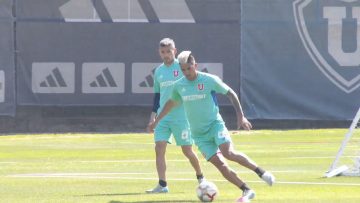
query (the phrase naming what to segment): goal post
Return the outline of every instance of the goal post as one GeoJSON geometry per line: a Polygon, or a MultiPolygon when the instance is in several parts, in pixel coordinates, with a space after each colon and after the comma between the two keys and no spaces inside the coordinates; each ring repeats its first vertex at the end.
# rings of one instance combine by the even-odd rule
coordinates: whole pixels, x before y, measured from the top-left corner
{"type": "Polygon", "coordinates": [[[335,158],[328,171],[325,173],[325,177],[329,177],[328,178],[340,175],[347,176],[360,176],[360,108],[359,108],[350,126],[350,127],[343,140],[339,150],[335,158]]]}

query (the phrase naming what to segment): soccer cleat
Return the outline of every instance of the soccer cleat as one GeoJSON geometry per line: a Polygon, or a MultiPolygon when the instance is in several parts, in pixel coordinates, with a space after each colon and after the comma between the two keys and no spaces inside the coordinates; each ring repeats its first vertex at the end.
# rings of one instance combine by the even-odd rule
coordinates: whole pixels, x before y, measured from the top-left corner
{"type": "Polygon", "coordinates": [[[146,193],[152,194],[153,193],[168,193],[169,191],[168,187],[166,186],[167,187],[163,187],[158,184],[155,188],[148,190],[146,190],[146,193]]]}
{"type": "Polygon", "coordinates": [[[250,189],[251,190],[245,190],[243,193],[242,197],[240,197],[240,198],[235,201],[237,202],[242,202],[240,203],[251,202],[249,201],[255,198],[255,193],[254,191],[250,189]]]}
{"type": "Polygon", "coordinates": [[[265,181],[269,186],[272,186],[275,182],[275,178],[271,173],[266,171],[261,177],[261,179],[265,181]]]}

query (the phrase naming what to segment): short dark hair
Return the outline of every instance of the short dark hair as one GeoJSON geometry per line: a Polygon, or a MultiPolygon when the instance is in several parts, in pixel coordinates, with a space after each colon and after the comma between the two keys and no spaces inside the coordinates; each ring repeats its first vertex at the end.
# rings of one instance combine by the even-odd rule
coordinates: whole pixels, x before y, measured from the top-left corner
{"type": "Polygon", "coordinates": [[[195,58],[192,54],[191,52],[190,54],[187,61],[188,64],[195,64],[195,58]]]}

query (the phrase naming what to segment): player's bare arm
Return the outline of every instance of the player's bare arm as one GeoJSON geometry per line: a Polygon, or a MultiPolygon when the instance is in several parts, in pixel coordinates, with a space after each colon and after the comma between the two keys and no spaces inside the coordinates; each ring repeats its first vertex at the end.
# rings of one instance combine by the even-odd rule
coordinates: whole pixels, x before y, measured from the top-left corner
{"type": "Polygon", "coordinates": [[[148,129],[152,132],[153,130],[161,119],[167,115],[172,109],[173,108],[179,104],[176,101],[169,99],[165,104],[163,109],[159,114],[154,121],[150,123],[148,129]]]}
{"type": "Polygon", "coordinates": [[[151,123],[155,122],[156,116],[157,114],[155,112],[151,112],[151,113],[148,124],[146,130],[149,134],[150,133],[152,132],[152,128],[151,130],[150,127],[151,123]]]}
{"type": "Polygon", "coordinates": [[[233,106],[235,109],[237,117],[237,126],[239,130],[241,127],[246,130],[250,130],[252,127],[251,123],[250,123],[244,115],[242,108],[236,93],[231,89],[230,89],[227,94],[227,96],[231,102],[233,106]]]}

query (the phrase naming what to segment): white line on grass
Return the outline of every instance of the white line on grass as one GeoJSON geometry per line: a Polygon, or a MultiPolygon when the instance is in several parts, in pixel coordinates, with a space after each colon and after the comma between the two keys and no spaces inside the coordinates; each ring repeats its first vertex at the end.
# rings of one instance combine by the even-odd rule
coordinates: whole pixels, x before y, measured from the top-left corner
{"type": "MultiPolygon", "coordinates": [[[[158,178],[146,178],[130,177],[98,176],[79,176],[71,175],[71,176],[64,174],[63,175],[59,174],[22,174],[24,175],[18,174],[20,175],[11,175],[6,177],[21,178],[68,178],[89,179],[114,179],[135,180],[158,180],[158,178]]],[[[281,184],[302,185],[324,185],[345,186],[360,186],[360,183],[343,183],[321,182],[299,182],[293,181],[295,182],[287,181],[277,181],[276,184],[281,184]]],[[[194,181],[194,179],[184,178],[174,178],[170,179],[167,180],[171,181],[194,181]]],[[[225,180],[211,179],[211,181],[218,182],[228,182],[225,180]]],[[[263,181],[248,181],[246,182],[257,183],[263,183],[263,181]]]]}
{"type": "MultiPolygon", "coordinates": [[[[336,157],[332,156],[312,156],[306,157],[302,156],[304,157],[289,157],[279,158],[282,159],[333,159],[336,157]]],[[[354,158],[358,156],[341,156],[343,157],[350,158],[354,158]]]]}
{"type": "MultiPolygon", "coordinates": [[[[141,160],[133,159],[135,160],[70,160],[64,161],[62,162],[81,163],[144,163],[153,162],[157,161],[155,159],[151,159],[141,160]]],[[[331,156],[317,156],[319,157],[314,156],[315,157],[311,156],[307,157],[287,157],[277,158],[280,159],[332,159],[335,157],[331,156]]],[[[30,163],[33,161],[23,161],[25,162],[17,161],[12,161],[5,162],[7,161],[3,162],[0,162],[0,164],[13,164],[30,163]]],[[[188,162],[188,160],[182,159],[174,159],[170,160],[167,160],[167,162],[188,162]]],[[[342,157],[349,158],[355,158],[358,156],[344,156],[342,157]]],[[[53,162],[51,161],[44,161],[47,162],[53,162]]],[[[37,162],[39,161],[34,161],[37,162]]]]}
{"type": "MultiPolygon", "coordinates": [[[[97,160],[81,161],[70,161],[73,162],[90,163],[109,163],[107,162],[114,163],[118,162],[121,163],[137,163],[150,162],[154,162],[157,160],[153,159],[151,160],[97,160]]],[[[188,160],[179,160],[175,159],[173,160],[167,160],[165,161],[172,162],[188,162],[188,160]]]]}
{"type": "MultiPolygon", "coordinates": [[[[152,160],[74,160],[62,161],[65,162],[82,163],[140,163],[149,162],[153,162],[157,161],[154,159],[150,159],[152,160]]],[[[4,164],[13,163],[11,164],[20,163],[30,163],[33,161],[15,161],[13,162],[0,162],[0,164],[4,164]]],[[[166,160],[169,162],[188,162],[188,160],[179,159],[176,159],[172,160],[166,160]]],[[[42,163],[45,162],[53,162],[51,161],[41,161],[42,163]]],[[[35,161],[33,162],[37,162],[39,161],[35,161]]]]}
{"type": "Polygon", "coordinates": [[[154,145],[155,147],[155,143],[148,143],[134,142],[118,142],[116,143],[123,144],[127,144],[142,145],[154,145]]]}
{"type": "MultiPolygon", "coordinates": [[[[133,159],[135,160],[70,160],[64,161],[62,162],[81,163],[141,163],[154,162],[157,160],[153,159],[141,160],[133,159]]],[[[319,157],[313,157],[309,156],[311,157],[287,157],[277,158],[280,159],[334,159],[334,157],[330,156],[329,157],[325,156],[319,157]]],[[[7,164],[26,163],[30,163],[33,161],[23,161],[25,162],[18,161],[19,162],[15,161],[11,162],[0,162],[0,164],[7,164]]],[[[188,162],[188,160],[182,159],[174,159],[170,160],[167,160],[167,162],[188,162]]],[[[344,156],[342,157],[349,158],[355,158],[358,156],[344,156]]],[[[51,161],[44,161],[47,162],[53,162],[51,161]]],[[[39,161],[34,161],[37,162],[39,161]]]]}
{"type": "MultiPolygon", "coordinates": [[[[92,172],[94,173],[41,173],[21,174],[16,174],[8,175],[8,177],[49,177],[47,176],[54,177],[63,177],[84,176],[96,176],[101,175],[99,176],[119,175],[153,175],[156,173],[154,172],[118,172],[102,173],[98,173],[92,172]]],[[[317,172],[319,171],[299,170],[285,170],[273,171],[273,170],[270,172],[277,173],[304,173],[313,172],[317,172]]],[[[194,174],[194,172],[192,171],[184,171],[180,172],[168,172],[168,174],[194,174]]],[[[252,171],[237,171],[237,173],[242,174],[251,174],[254,172],[252,171]]]]}

